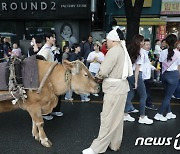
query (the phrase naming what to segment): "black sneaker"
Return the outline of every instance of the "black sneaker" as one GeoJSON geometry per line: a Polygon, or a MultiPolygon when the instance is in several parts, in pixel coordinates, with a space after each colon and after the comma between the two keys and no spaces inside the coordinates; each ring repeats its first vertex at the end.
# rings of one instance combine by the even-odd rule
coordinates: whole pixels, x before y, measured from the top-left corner
{"type": "Polygon", "coordinates": [[[156,105],[150,104],[152,105],[147,105],[144,107],[148,109],[155,110],[156,112],[157,108],[157,107],[154,106],[156,105]]]}

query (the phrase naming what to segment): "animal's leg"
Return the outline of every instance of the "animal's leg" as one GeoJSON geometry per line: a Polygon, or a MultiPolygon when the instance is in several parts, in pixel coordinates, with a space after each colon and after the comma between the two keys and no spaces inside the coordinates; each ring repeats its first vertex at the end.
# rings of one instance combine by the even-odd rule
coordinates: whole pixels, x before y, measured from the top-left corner
{"type": "Polygon", "coordinates": [[[38,131],[38,136],[35,137],[39,137],[39,140],[43,146],[47,147],[51,147],[52,145],[51,141],[48,139],[44,131],[43,124],[44,126],[44,122],[42,117],[41,108],[36,107],[38,106],[34,107],[31,106],[31,109],[29,110],[28,111],[31,117],[33,122],[34,122],[32,130],[33,133],[37,133],[38,131]]]}
{"type": "Polygon", "coordinates": [[[40,140],[42,145],[46,147],[51,147],[52,146],[52,142],[48,139],[44,131],[43,125],[44,127],[44,122],[42,123],[36,123],[37,128],[38,126],[40,140]]]}
{"type": "Polygon", "coordinates": [[[34,121],[32,119],[32,134],[35,139],[39,141],[39,132],[37,127],[34,121]]]}

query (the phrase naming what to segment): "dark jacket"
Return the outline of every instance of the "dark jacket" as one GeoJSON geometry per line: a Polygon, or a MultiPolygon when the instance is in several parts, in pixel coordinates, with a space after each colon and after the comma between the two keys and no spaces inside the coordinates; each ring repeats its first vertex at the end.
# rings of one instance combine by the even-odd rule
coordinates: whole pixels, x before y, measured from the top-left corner
{"type": "Polygon", "coordinates": [[[84,59],[88,59],[87,58],[89,54],[89,53],[93,51],[93,44],[91,42],[91,44],[88,42],[87,41],[84,45],[83,55],[84,59]]]}

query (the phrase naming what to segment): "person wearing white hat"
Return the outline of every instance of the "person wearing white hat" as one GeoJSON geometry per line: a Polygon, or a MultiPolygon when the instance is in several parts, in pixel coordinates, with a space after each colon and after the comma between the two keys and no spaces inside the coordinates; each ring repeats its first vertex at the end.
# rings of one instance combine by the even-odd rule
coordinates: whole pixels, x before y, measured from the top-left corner
{"type": "Polygon", "coordinates": [[[104,97],[103,108],[101,114],[101,123],[98,136],[93,142],[90,147],[82,151],[83,154],[93,154],[104,153],[108,147],[112,150],[115,151],[119,150],[122,141],[123,129],[124,113],[124,109],[128,91],[129,91],[129,87],[128,82],[126,78],[129,76],[133,75],[132,64],[125,45],[125,41],[122,41],[123,37],[123,33],[119,29],[115,30],[111,30],[107,36],[107,45],[109,49],[106,55],[104,60],[101,64],[100,69],[96,76],[96,80],[103,80],[102,87],[104,93],[104,97]]]}

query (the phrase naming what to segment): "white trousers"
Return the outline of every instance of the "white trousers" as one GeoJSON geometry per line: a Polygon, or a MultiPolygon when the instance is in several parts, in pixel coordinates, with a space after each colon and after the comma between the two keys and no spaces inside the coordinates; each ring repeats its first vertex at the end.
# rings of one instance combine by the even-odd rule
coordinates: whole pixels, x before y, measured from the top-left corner
{"type": "Polygon", "coordinates": [[[101,123],[98,137],[94,140],[90,148],[92,148],[94,152],[99,153],[103,153],[107,150],[108,146],[113,150],[116,151],[119,149],[122,141],[123,132],[124,116],[124,112],[125,104],[127,96],[127,92],[126,94],[112,95],[114,94],[104,94],[104,99],[103,108],[101,114],[101,123]]]}

